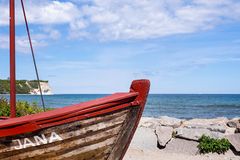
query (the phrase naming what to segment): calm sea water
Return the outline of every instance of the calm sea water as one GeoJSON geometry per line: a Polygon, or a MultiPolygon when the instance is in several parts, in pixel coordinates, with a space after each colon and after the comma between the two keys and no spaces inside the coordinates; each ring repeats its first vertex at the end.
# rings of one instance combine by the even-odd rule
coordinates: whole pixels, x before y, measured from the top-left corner
{"type": "MultiPolygon", "coordinates": [[[[213,95],[213,94],[207,95],[209,94],[151,94],[148,98],[147,104],[144,112],[144,116],[153,117],[166,116],[170,116],[178,118],[209,118],[220,117],[224,116],[230,118],[236,117],[240,117],[240,94],[231,95],[231,94],[224,95],[224,94],[213,95]]],[[[56,107],[56,108],[78,103],[106,96],[102,94],[60,94],[58,95],[50,95],[44,96],[45,102],[47,107],[56,107]]],[[[19,100],[23,100],[31,102],[38,102],[40,105],[40,97],[35,95],[18,95],[17,98],[19,100]]]]}

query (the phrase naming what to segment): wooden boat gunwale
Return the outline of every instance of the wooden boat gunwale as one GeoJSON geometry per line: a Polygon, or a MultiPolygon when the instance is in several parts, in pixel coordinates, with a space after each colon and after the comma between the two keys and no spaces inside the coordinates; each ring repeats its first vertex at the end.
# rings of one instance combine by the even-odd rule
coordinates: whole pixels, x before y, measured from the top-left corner
{"type": "Polygon", "coordinates": [[[10,125],[16,125],[25,123],[29,121],[37,121],[42,120],[48,118],[53,118],[68,114],[73,113],[77,111],[88,109],[97,106],[107,104],[114,102],[121,101],[122,99],[135,97],[139,94],[137,93],[132,93],[134,92],[130,93],[116,93],[112,95],[97,99],[85,102],[79,104],[75,104],[70,106],[62,107],[64,108],[57,108],[53,110],[45,112],[38,113],[30,115],[20,117],[12,118],[1,121],[0,125],[0,129],[3,128],[7,127],[10,125]]]}
{"type": "MultiPolygon", "coordinates": [[[[11,136],[15,134],[18,134],[26,132],[31,132],[53,126],[71,122],[87,118],[95,115],[96,116],[101,114],[100,112],[93,115],[89,114],[91,115],[86,116],[87,112],[84,112],[86,110],[100,110],[101,108],[97,103],[92,104],[92,101],[88,102],[87,103],[87,104],[91,104],[93,105],[84,106],[86,105],[81,105],[81,103],[78,105],[56,109],[52,111],[49,111],[31,115],[17,118],[12,118],[4,121],[0,123],[0,137],[7,136],[11,136]],[[67,120],[72,117],[67,117],[67,118],[61,121],[61,123],[57,123],[51,122],[44,124],[44,121],[42,125],[42,121],[51,120],[52,120],[57,117],[58,118],[63,116],[61,115],[68,115],[73,112],[71,112],[69,114],[68,110],[72,110],[75,109],[75,113],[78,111],[83,113],[78,113],[84,116],[78,118],[73,116],[72,120],[67,120]],[[47,115],[55,115],[52,117],[47,115]],[[9,127],[14,126],[14,129],[9,127]],[[83,106],[82,108],[79,106],[83,106]]],[[[118,108],[124,108],[128,106],[132,106],[133,103],[128,103],[123,106],[119,106],[118,108]]],[[[127,94],[126,98],[133,98],[128,95],[132,95],[134,97],[138,94],[134,93],[135,94],[129,93],[131,94],[127,94]]],[[[113,102],[111,96],[108,96],[106,99],[110,99],[110,103],[113,102]]],[[[122,100],[123,95],[121,98],[117,98],[114,100],[122,100]]],[[[105,101],[104,103],[99,103],[101,105],[106,105],[105,101]]],[[[93,100],[93,102],[99,101],[100,100],[93,100]]],[[[101,102],[101,100],[106,100],[103,97],[100,101],[101,102]]],[[[108,112],[112,109],[110,108],[108,112]]]]}

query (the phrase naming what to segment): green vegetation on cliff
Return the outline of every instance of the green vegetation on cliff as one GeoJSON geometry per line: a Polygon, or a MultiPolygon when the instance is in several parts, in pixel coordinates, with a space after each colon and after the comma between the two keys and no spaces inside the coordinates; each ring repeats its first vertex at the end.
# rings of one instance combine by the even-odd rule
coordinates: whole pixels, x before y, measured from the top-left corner
{"type": "MultiPolygon", "coordinates": [[[[16,90],[17,94],[29,94],[31,90],[36,89],[38,89],[38,84],[36,80],[29,80],[31,81],[25,80],[17,80],[16,83],[16,90]]],[[[8,80],[4,80],[0,79],[0,94],[8,94],[10,91],[10,81],[8,80]]],[[[45,81],[41,80],[41,82],[46,82],[46,83],[49,81],[45,81]]]]}
{"type": "MultiPolygon", "coordinates": [[[[37,106],[37,103],[32,103],[32,104],[25,101],[18,101],[16,105],[16,111],[17,117],[33,114],[41,112],[43,112],[43,109],[37,106]]],[[[2,97],[0,97],[0,118],[1,116],[8,117],[10,116],[10,105],[7,99],[2,97]]],[[[49,108],[45,109],[48,110],[52,110],[49,108]]]]}

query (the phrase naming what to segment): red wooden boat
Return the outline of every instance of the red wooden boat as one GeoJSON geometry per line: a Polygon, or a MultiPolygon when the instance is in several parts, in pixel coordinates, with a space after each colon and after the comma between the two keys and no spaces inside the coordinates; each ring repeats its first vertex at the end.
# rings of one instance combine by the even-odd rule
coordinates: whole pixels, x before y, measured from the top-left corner
{"type": "Polygon", "coordinates": [[[14,0],[10,0],[10,55],[11,62],[10,67],[11,77],[10,75],[11,90],[10,95],[11,113],[11,117],[0,121],[0,159],[8,160],[27,159],[35,159],[39,160],[44,159],[52,159],[56,160],[60,159],[95,160],[122,160],[137,127],[143,111],[149,91],[150,83],[148,80],[137,80],[133,81],[129,92],[123,93],[116,93],[106,97],[54,110],[26,116],[15,118],[16,111],[15,76],[15,25],[14,0]]]}

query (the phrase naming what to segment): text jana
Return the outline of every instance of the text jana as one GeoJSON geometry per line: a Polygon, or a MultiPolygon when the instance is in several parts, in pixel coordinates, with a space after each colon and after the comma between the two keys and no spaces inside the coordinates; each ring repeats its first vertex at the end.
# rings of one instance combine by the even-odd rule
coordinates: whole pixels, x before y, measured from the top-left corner
{"type": "Polygon", "coordinates": [[[21,140],[19,139],[13,140],[13,142],[17,142],[17,146],[14,146],[14,149],[19,150],[19,149],[23,149],[25,148],[38,146],[44,144],[52,143],[56,141],[60,141],[63,140],[57,133],[53,132],[52,132],[49,138],[45,138],[47,137],[43,134],[40,135],[42,136],[35,136],[34,135],[33,140],[28,139],[30,138],[25,138],[21,140]]]}

